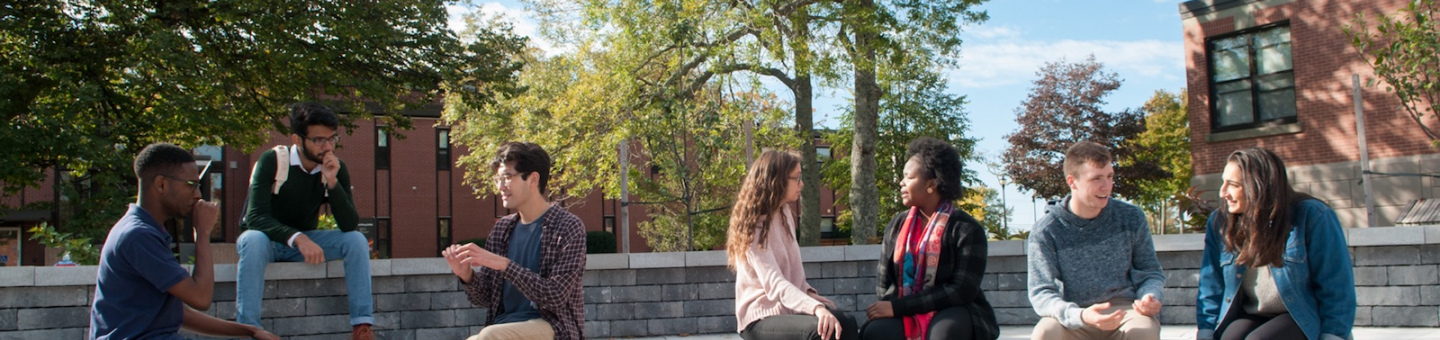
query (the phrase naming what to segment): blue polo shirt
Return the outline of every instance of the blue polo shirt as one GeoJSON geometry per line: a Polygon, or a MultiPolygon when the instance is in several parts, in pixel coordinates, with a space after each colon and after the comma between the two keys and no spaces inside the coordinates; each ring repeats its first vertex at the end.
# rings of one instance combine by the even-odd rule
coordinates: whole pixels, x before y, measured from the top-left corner
{"type": "Polygon", "coordinates": [[[168,293],[169,289],[190,275],[179,264],[169,246],[172,239],[152,216],[137,205],[131,204],[128,211],[112,228],[102,248],[90,320],[90,339],[181,339],[178,333],[182,323],[184,305],[178,298],[168,293]]]}

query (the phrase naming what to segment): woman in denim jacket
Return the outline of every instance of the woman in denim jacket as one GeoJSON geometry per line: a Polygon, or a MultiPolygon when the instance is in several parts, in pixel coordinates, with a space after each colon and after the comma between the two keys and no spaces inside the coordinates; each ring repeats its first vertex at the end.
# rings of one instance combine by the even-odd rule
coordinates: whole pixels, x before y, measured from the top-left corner
{"type": "Polygon", "coordinates": [[[1197,339],[1350,339],[1357,306],[1353,272],[1346,240],[1335,213],[1324,203],[1308,195],[1296,192],[1290,187],[1283,161],[1270,150],[1250,147],[1230,154],[1222,174],[1223,183],[1220,192],[1225,206],[1212,214],[1207,225],[1197,301],[1197,339]]]}

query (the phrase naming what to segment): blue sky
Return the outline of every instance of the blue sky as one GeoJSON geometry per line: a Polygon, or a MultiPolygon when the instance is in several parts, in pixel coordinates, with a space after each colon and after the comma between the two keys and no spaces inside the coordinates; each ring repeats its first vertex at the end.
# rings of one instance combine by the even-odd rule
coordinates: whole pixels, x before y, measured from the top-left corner
{"type": "MultiPolygon", "coordinates": [[[[1092,54],[1110,71],[1118,73],[1124,84],[1107,98],[1106,109],[1113,111],[1139,107],[1158,90],[1177,91],[1186,85],[1182,33],[1177,0],[1080,1],[1076,0],[999,0],[980,6],[992,17],[989,21],[969,28],[963,36],[962,56],[959,67],[948,71],[951,92],[968,96],[967,112],[971,121],[970,132],[980,140],[976,150],[996,158],[1009,146],[1004,136],[1016,131],[1015,110],[1025,98],[1037,71],[1044,63],[1064,59],[1070,61],[1081,60],[1092,54]]],[[[484,12],[501,15],[512,20],[517,34],[533,36],[541,48],[552,49],[551,45],[539,38],[535,24],[521,3],[512,0],[490,1],[476,0],[475,7],[484,12]]],[[[1008,203],[1017,210],[1011,220],[1011,228],[1028,229],[1037,214],[1029,192],[1007,187],[1008,203]]],[[[845,105],[848,94],[841,91],[816,91],[838,97],[817,98],[818,116],[825,117],[837,111],[836,105],[845,105]]],[[[979,173],[986,186],[998,188],[998,180],[981,164],[966,164],[979,173]]],[[[834,126],[834,120],[821,118],[818,124],[834,126]]],[[[455,14],[474,9],[454,7],[450,11],[455,14]]]]}

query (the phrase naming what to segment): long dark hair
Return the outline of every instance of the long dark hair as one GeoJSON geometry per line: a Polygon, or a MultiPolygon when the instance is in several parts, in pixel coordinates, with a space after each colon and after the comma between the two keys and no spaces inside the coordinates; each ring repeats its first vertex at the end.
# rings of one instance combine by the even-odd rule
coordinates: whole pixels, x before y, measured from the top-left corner
{"type": "Polygon", "coordinates": [[[1240,214],[1231,214],[1226,206],[1217,210],[1226,251],[1238,254],[1235,262],[1251,267],[1266,265],[1283,268],[1283,254],[1286,240],[1293,227],[1292,205],[1301,201],[1314,198],[1307,194],[1294,191],[1290,184],[1284,163],[1274,152],[1262,148],[1248,148],[1232,152],[1225,163],[1237,166],[1241,174],[1241,184],[1247,204],[1240,214]]]}
{"type": "Polygon", "coordinates": [[[800,165],[801,159],[796,153],[784,151],[766,150],[754,162],[743,180],[729,219],[729,227],[727,231],[727,265],[733,270],[738,262],[744,261],[745,255],[753,241],[759,240],[757,245],[763,249],[769,232],[769,224],[765,222],[781,209],[787,190],[790,172],[800,165]]]}

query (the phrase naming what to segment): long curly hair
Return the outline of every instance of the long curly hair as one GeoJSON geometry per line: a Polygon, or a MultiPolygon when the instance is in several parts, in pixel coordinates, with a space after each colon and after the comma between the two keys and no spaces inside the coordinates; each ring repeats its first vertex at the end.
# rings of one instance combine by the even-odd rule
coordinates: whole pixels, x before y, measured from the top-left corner
{"type": "Polygon", "coordinates": [[[764,249],[769,229],[766,221],[781,210],[789,183],[788,178],[789,173],[800,165],[801,159],[799,155],[789,151],[766,150],[754,161],[743,180],[730,216],[727,234],[727,266],[732,270],[736,269],[736,264],[745,260],[745,254],[754,241],[759,248],[764,249]]]}
{"type": "Polygon", "coordinates": [[[1261,148],[1247,148],[1232,152],[1227,159],[1227,164],[1234,164],[1241,172],[1241,185],[1247,203],[1240,214],[1231,214],[1226,206],[1217,209],[1226,251],[1238,254],[1236,262],[1250,267],[1266,265],[1280,267],[1284,265],[1283,258],[1285,243],[1292,228],[1292,204],[1314,197],[1294,190],[1289,183],[1286,168],[1280,157],[1269,150],[1261,148]]]}

